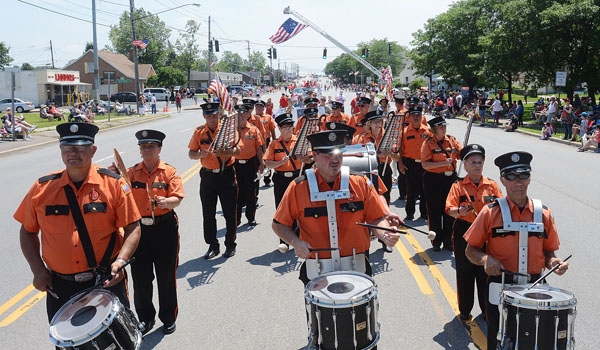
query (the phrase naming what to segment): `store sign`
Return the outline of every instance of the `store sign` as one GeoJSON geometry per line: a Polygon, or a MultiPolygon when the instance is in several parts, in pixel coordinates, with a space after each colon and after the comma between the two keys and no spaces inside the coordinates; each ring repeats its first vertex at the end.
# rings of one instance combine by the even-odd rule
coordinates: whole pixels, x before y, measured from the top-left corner
{"type": "Polygon", "coordinates": [[[49,70],[47,73],[47,83],[72,83],[76,84],[80,82],[80,77],[78,71],[56,71],[49,70]]]}

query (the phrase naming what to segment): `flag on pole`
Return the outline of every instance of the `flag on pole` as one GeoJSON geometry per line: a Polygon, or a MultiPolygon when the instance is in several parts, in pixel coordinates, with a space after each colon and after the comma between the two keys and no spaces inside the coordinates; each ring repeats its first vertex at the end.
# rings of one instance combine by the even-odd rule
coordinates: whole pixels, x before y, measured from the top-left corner
{"type": "Polygon", "coordinates": [[[230,114],[233,108],[233,104],[225,85],[223,83],[218,74],[219,73],[215,73],[215,76],[211,82],[210,87],[209,85],[208,91],[214,93],[219,100],[221,107],[230,114]]]}
{"type": "Polygon", "coordinates": [[[144,50],[149,43],[149,40],[147,39],[143,39],[145,40],[134,40],[132,43],[133,46],[136,46],[143,50],[143,48],[144,50]]]}
{"type": "Polygon", "coordinates": [[[281,25],[276,33],[269,38],[273,43],[278,44],[282,43],[290,39],[297,34],[302,30],[307,27],[307,25],[299,23],[290,18],[289,18],[281,25]]]}
{"type": "Polygon", "coordinates": [[[393,79],[391,67],[389,64],[387,68],[381,70],[382,74],[382,77],[385,82],[385,94],[388,101],[393,101],[393,89],[392,85],[393,79]]]}

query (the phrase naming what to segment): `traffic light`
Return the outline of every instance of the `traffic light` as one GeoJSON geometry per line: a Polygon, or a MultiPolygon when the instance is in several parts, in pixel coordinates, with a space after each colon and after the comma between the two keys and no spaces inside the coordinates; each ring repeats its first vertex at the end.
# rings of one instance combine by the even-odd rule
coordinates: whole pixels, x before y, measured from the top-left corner
{"type": "Polygon", "coordinates": [[[325,47],[323,50],[323,59],[327,59],[327,50],[325,47]]]}
{"type": "Polygon", "coordinates": [[[270,48],[267,50],[268,54],[268,58],[271,59],[272,59],[272,48],[270,48]]]}
{"type": "Polygon", "coordinates": [[[209,52],[213,52],[213,45],[212,40],[209,40],[208,44],[209,52]]]}
{"type": "Polygon", "coordinates": [[[391,55],[392,53],[392,47],[391,43],[388,43],[388,54],[391,55]]]}
{"type": "Polygon", "coordinates": [[[214,44],[215,52],[219,52],[219,42],[218,40],[214,40],[214,44]]]}
{"type": "Polygon", "coordinates": [[[276,48],[273,48],[272,51],[272,55],[273,59],[277,59],[277,52],[276,48]]]}
{"type": "Polygon", "coordinates": [[[370,57],[369,56],[369,49],[367,48],[365,49],[366,53],[366,58],[370,57]]]}
{"type": "Polygon", "coordinates": [[[361,58],[364,58],[362,59],[366,58],[366,48],[362,48],[362,51],[361,58]]]}

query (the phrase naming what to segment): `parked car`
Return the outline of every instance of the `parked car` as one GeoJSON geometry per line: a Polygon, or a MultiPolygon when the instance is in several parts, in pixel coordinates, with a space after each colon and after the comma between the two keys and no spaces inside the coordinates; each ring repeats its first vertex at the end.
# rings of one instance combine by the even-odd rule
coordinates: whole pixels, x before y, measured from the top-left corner
{"type": "Polygon", "coordinates": [[[158,101],[164,101],[166,97],[170,97],[171,93],[167,89],[161,88],[146,88],[142,92],[147,101],[149,101],[153,93],[157,100],[158,101]]]}
{"type": "MultiPolygon", "coordinates": [[[[14,98],[14,108],[17,113],[29,112],[30,111],[36,107],[32,103],[18,98],[14,98]]],[[[0,111],[5,112],[8,108],[12,108],[12,104],[13,100],[12,98],[8,98],[0,100],[0,111]]]]}
{"type": "Polygon", "coordinates": [[[114,103],[117,99],[119,102],[136,102],[136,94],[133,92],[120,92],[110,96],[110,101],[114,103]]]}

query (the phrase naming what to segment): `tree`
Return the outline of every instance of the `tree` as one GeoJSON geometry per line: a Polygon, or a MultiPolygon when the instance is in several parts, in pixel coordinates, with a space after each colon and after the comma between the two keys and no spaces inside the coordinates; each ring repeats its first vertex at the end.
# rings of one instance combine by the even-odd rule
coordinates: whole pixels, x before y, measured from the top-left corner
{"type": "Polygon", "coordinates": [[[84,48],[84,53],[90,50],[93,50],[94,47],[92,42],[86,42],[85,49],[84,48]]]}
{"type": "MultiPolygon", "coordinates": [[[[138,63],[152,64],[155,67],[164,67],[167,60],[167,55],[170,44],[169,39],[171,31],[166,25],[157,15],[153,15],[142,8],[138,8],[134,12],[136,28],[136,37],[139,39],[147,39],[151,41],[143,52],[138,51],[138,63]]],[[[109,32],[109,38],[112,44],[108,47],[110,51],[120,53],[129,57],[129,52],[133,49],[132,44],[132,30],[130,16],[129,12],[124,12],[119,19],[119,23],[111,28],[109,32]]]]}
{"type": "Polygon", "coordinates": [[[190,19],[186,24],[186,30],[180,34],[174,46],[175,50],[178,54],[173,61],[173,66],[179,69],[187,74],[188,85],[191,78],[191,70],[198,67],[198,63],[199,45],[197,44],[196,35],[199,30],[200,24],[190,19]]]}
{"type": "Polygon", "coordinates": [[[220,71],[229,72],[240,71],[245,70],[246,66],[245,67],[244,61],[238,53],[234,53],[230,51],[224,51],[221,58],[215,67],[215,69],[220,71]]]}
{"type": "Polygon", "coordinates": [[[25,71],[26,70],[35,70],[35,69],[31,64],[27,63],[23,63],[21,67],[21,70],[25,71]]]}
{"type": "Polygon", "coordinates": [[[160,67],[156,75],[149,78],[147,82],[149,86],[163,86],[168,88],[175,86],[184,86],[186,82],[186,78],[185,74],[181,71],[175,68],[171,67],[160,67]]]}
{"type": "Polygon", "coordinates": [[[264,54],[258,51],[253,51],[249,57],[249,60],[245,61],[246,70],[251,71],[258,71],[262,73],[267,73],[270,69],[267,65],[267,60],[264,55],[264,54]]]}
{"type": "Polygon", "coordinates": [[[4,69],[5,67],[10,65],[13,61],[13,58],[9,56],[9,48],[3,43],[5,42],[0,42],[0,69],[4,69]]]}

